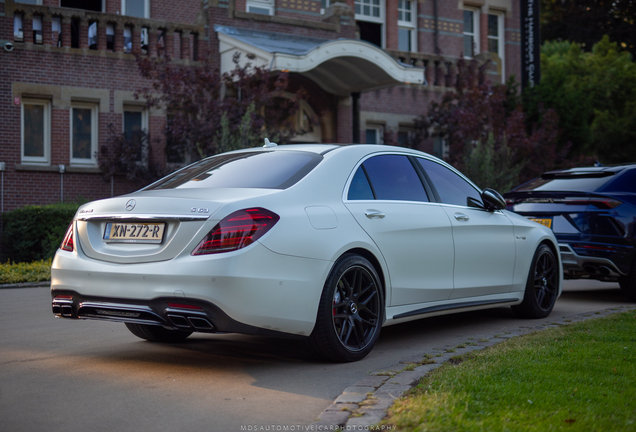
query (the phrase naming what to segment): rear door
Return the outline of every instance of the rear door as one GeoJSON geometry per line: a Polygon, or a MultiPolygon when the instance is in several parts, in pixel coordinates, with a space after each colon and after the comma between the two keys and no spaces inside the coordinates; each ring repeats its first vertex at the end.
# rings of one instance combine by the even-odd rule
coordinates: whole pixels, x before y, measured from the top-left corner
{"type": "Polygon", "coordinates": [[[357,221],[378,246],[388,266],[392,290],[391,298],[387,298],[387,304],[394,306],[444,300],[449,298],[453,289],[454,248],[450,220],[441,205],[430,201],[422,180],[411,161],[406,155],[384,154],[368,158],[356,171],[345,198],[345,204],[357,221]]]}

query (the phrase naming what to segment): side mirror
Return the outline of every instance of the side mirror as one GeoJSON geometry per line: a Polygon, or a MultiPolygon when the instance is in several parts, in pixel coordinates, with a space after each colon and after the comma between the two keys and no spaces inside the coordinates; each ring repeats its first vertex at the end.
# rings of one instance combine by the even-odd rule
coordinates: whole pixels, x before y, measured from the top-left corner
{"type": "Polygon", "coordinates": [[[501,210],[506,208],[506,204],[505,200],[500,193],[495,190],[490,188],[487,188],[482,191],[481,197],[484,203],[486,210],[490,211],[501,210]]]}

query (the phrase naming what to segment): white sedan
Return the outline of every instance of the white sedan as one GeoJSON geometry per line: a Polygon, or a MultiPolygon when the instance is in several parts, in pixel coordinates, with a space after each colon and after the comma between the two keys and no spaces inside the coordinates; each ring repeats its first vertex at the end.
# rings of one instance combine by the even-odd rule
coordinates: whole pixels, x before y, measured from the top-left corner
{"type": "Polygon", "coordinates": [[[305,338],[310,349],[323,358],[334,361],[358,361],[371,351],[383,326],[437,315],[510,305],[521,318],[547,317],[561,292],[562,274],[557,242],[550,229],[505,210],[505,202],[495,190],[481,190],[448,164],[426,153],[398,147],[371,145],[277,145],[267,142],[264,147],[224,153],[194,163],[134,193],[81,205],[53,261],[51,291],[53,313],[60,318],[122,321],[135,336],[155,342],[180,342],[194,332],[225,332],[305,338]]]}

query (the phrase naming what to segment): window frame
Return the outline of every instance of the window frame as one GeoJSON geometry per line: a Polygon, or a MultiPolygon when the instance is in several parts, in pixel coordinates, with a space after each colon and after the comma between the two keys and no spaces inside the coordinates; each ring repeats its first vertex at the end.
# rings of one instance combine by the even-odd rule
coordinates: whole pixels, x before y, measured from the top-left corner
{"type": "Polygon", "coordinates": [[[246,0],[246,12],[251,13],[263,15],[271,16],[275,15],[275,4],[274,0],[246,0]],[[250,7],[266,10],[269,12],[265,14],[258,12],[250,11],[250,7]]]}
{"type": "MultiPolygon", "coordinates": [[[[464,46],[465,49],[465,40],[467,36],[473,36],[473,47],[475,56],[481,52],[480,45],[480,9],[476,7],[465,6],[463,9],[464,13],[468,11],[473,13],[473,32],[471,33],[467,32],[465,28],[463,28],[464,46]]],[[[474,58],[472,51],[469,56],[464,51],[464,59],[470,59],[474,58]]]]}
{"type": "Polygon", "coordinates": [[[51,145],[51,101],[46,99],[28,98],[23,98],[21,102],[21,162],[24,164],[43,164],[50,165],[51,145]],[[25,105],[39,105],[44,107],[43,114],[43,156],[25,156],[25,116],[24,109],[25,105]]]}
{"type": "Polygon", "coordinates": [[[69,140],[70,148],[70,154],[69,156],[71,165],[90,166],[97,166],[98,136],[99,129],[98,118],[98,104],[94,103],[78,102],[72,102],[69,112],[70,136],[69,140]],[[86,109],[91,109],[91,146],[90,159],[82,158],[73,158],[74,148],[74,143],[73,124],[74,118],[73,111],[75,108],[86,109]]]}
{"type": "MultiPolygon", "coordinates": [[[[141,127],[140,131],[145,134],[148,134],[149,128],[149,116],[148,109],[143,106],[131,104],[124,104],[122,114],[122,133],[126,133],[126,112],[141,112],[141,127]]],[[[138,161],[134,161],[140,164],[147,165],[149,161],[149,142],[142,142],[141,155],[141,159],[138,161]]]]}
{"type": "Polygon", "coordinates": [[[376,145],[380,145],[384,144],[384,127],[383,125],[373,124],[367,124],[365,128],[365,144],[376,145]],[[376,137],[378,142],[374,143],[368,143],[366,137],[369,130],[373,130],[376,131],[376,137]]]}
{"type": "MultiPolygon", "coordinates": [[[[490,11],[488,14],[488,19],[490,19],[490,16],[497,16],[497,24],[498,36],[494,37],[490,35],[490,25],[488,25],[487,38],[488,46],[489,44],[490,40],[498,40],[498,50],[497,54],[501,60],[501,68],[502,82],[505,82],[505,13],[498,11],[490,11]]],[[[490,52],[490,45],[487,50],[490,52]]]]}
{"type": "Polygon", "coordinates": [[[400,30],[406,30],[409,34],[409,50],[405,52],[417,52],[417,33],[416,29],[417,11],[418,3],[414,0],[398,0],[398,19],[397,23],[398,27],[398,49],[401,51],[406,51],[400,49],[400,30]],[[400,8],[400,1],[404,5],[407,1],[410,5],[410,9],[400,8]],[[406,13],[410,13],[410,20],[400,19],[400,15],[404,16],[406,13]]]}
{"type": "MultiPolygon", "coordinates": [[[[143,18],[147,19],[150,18],[150,0],[143,0],[144,2],[144,16],[142,17],[137,17],[139,18],[143,18]]],[[[127,1],[130,1],[128,0],[122,0],[121,5],[121,14],[125,16],[134,16],[132,15],[127,15],[126,12],[127,1]]]]}

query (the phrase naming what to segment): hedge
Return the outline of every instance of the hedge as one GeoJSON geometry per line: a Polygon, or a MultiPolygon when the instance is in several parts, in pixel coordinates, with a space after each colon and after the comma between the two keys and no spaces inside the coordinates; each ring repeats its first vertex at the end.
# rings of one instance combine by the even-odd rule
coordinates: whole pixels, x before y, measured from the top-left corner
{"type": "Polygon", "coordinates": [[[5,213],[3,219],[3,243],[2,252],[5,258],[13,262],[29,262],[52,258],[62,241],[68,227],[80,204],[76,203],[62,203],[44,206],[27,206],[5,213]]]}

